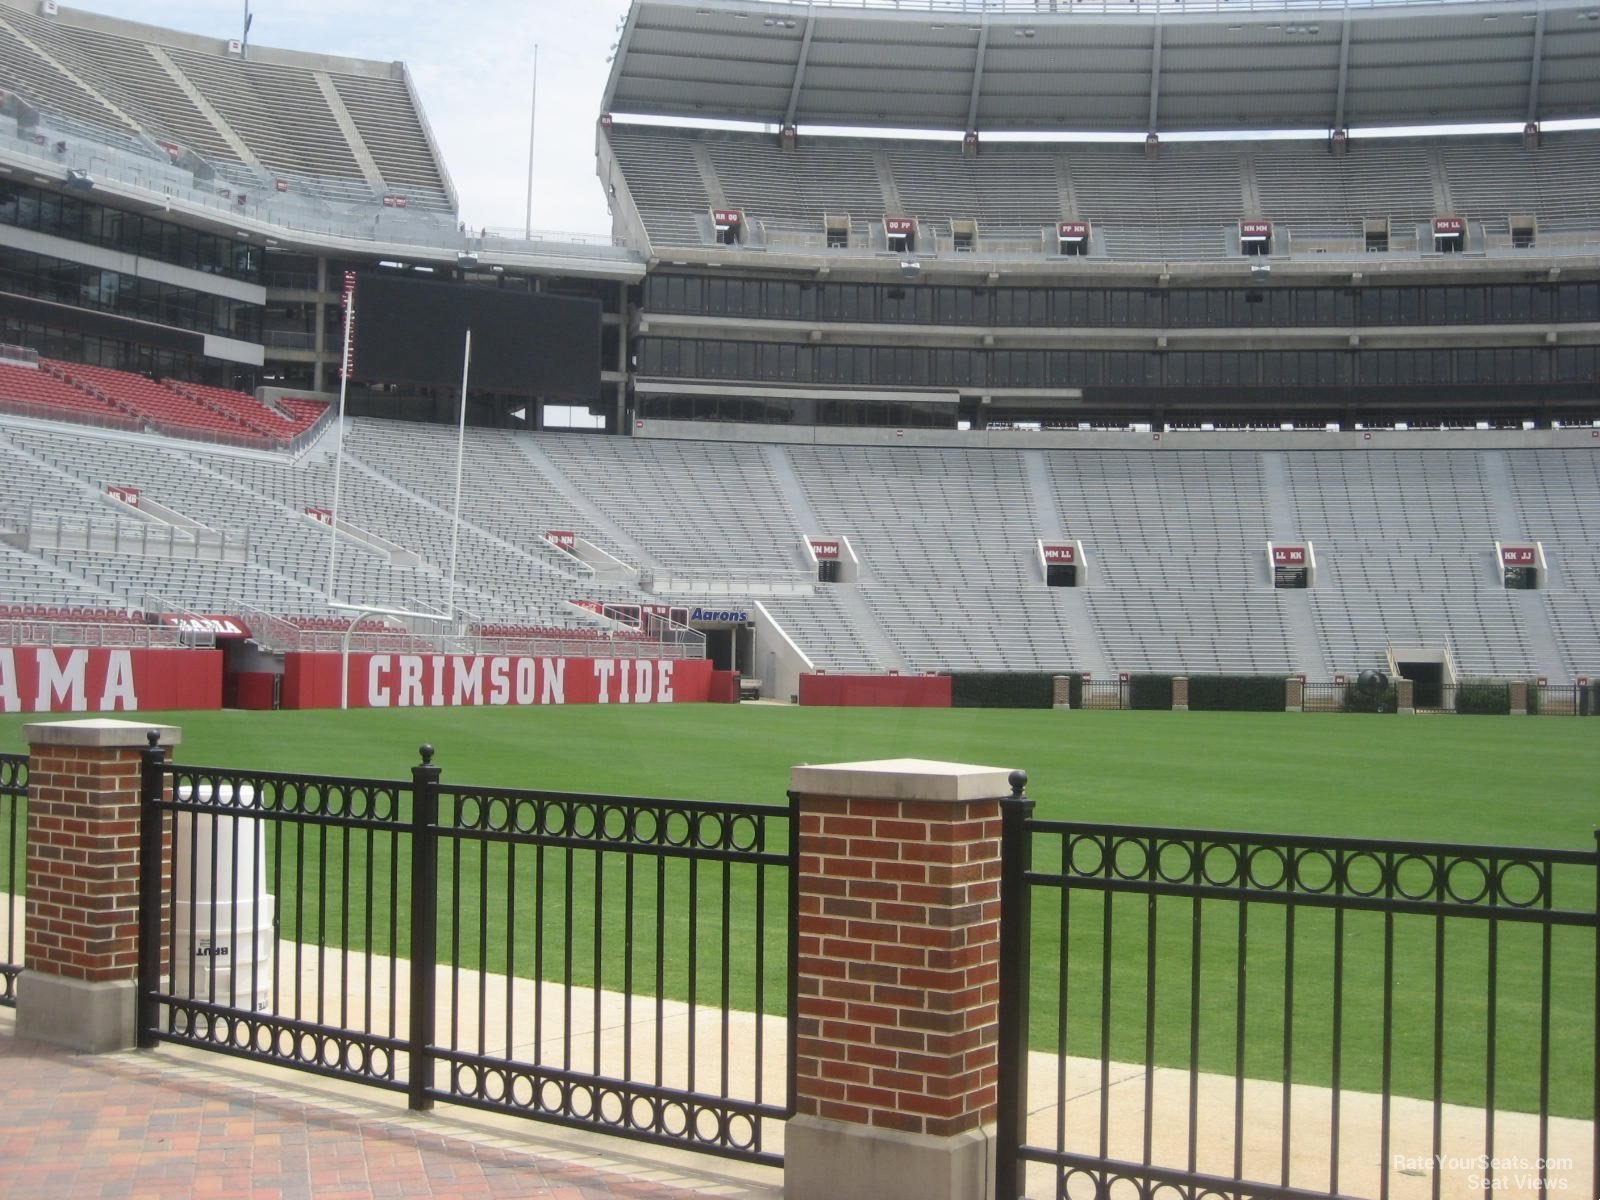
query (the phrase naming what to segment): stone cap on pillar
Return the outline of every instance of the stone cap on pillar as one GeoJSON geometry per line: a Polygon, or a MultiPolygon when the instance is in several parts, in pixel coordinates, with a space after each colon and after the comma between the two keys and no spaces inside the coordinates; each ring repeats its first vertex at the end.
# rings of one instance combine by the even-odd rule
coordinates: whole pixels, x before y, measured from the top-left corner
{"type": "Polygon", "coordinates": [[[143,722],[101,718],[31,723],[23,726],[23,739],[30,746],[61,746],[99,748],[143,748],[149,745],[149,733],[156,732],[160,746],[175,746],[181,741],[181,727],[143,722]]]}
{"type": "Polygon", "coordinates": [[[901,758],[861,762],[792,767],[790,789],[803,795],[840,798],[962,802],[1011,796],[1010,768],[951,763],[911,758],[901,758]]]}

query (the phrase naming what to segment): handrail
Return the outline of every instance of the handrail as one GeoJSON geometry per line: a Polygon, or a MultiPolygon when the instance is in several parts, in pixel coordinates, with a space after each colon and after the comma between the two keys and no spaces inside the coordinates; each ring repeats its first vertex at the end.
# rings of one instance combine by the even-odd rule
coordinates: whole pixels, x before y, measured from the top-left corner
{"type": "Polygon", "coordinates": [[[1310,10],[1342,10],[1353,8],[1437,7],[1462,3],[1479,3],[1483,0],[765,0],[769,4],[801,8],[856,9],[893,12],[949,14],[993,14],[1034,18],[1069,17],[1079,14],[1168,13],[1310,10]]]}

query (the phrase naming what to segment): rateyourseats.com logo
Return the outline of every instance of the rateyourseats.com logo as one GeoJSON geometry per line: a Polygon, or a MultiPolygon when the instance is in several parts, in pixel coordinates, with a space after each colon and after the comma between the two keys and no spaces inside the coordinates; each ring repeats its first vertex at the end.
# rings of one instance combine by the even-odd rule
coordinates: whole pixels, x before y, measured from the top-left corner
{"type": "Polygon", "coordinates": [[[1397,1172],[1414,1175],[1432,1174],[1464,1176],[1468,1190],[1523,1193],[1566,1192],[1571,1190],[1569,1177],[1575,1166],[1575,1160],[1569,1157],[1478,1156],[1454,1156],[1446,1155],[1413,1157],[1395,1155],[1392,1168],[1397,1172]]]}

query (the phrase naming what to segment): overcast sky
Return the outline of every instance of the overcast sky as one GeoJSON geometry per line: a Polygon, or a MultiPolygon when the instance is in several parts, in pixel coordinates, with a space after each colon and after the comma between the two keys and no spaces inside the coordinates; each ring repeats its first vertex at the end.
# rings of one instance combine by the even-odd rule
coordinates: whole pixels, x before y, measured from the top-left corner
{"type": "MultiPolygon", "coordinates": [[[[594,127],[610,65],[606,61],[629,0],[480,0],[457,4],[400,0],[251,0],[252,44],[386,61],[406,62],[459,195],[462,218],[472,225],[522,229],[525,215],[534,46],[539,46],[533,226],[548,231],[610,233],[610,219],[594,169],[594,127]]],[[[221,39],[239,37],[244,17],[244,0],[66,0],[71,7],[221,39]]]]}

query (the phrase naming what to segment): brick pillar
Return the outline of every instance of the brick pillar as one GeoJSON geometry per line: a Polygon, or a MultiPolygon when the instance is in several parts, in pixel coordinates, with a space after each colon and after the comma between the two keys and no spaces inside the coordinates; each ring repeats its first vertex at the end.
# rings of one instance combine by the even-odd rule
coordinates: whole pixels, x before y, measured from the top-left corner
{"type": "Polygon", "coordinates": [[[1511,681],[1509,685],[1509,706],[1511,715],[1528,715],[1528,700],[1529,684],[1525,681],[1511,681]]]}
{"type": "Polygon", "coordinates": [[[799,947],[795,1115],[786,1128],[785,1195],[791,1200],[982,1200],[993,1191],[993,1127],[997,1106],[1001,799],[1010,794],[1007,770],[915,760],[795,767],[791,781],[799,812],[799,947]]]}
{"type": "Polygon", "coordinates": [[[1414,701],[1414,684],[1412,680],[1398,677],[1395,681],[1397,700],[1397,711],[1402,714],[1414,714],[1415,710],[1414,701]]]}
{"type": "Polygon", "coordinates": [[[1058,709],[1070,709],[1071,692],[1070,677],[1062,675],[1053,676],[1053,708],[1058,709]]]}
{"type": "Polygon", "coordinates": [[[30,747],[25,910],[24,973],[18,984],[17,1035],[95,1053],[135,1046],[135,1007],[138,949],[139,830],[141,753],[152,730],[167,747],[181,740],[177,727],[104,719],[24,725],[24,735],[30,747]]]}
{"type": "Polygon", "coordinates": [[[1285,710],[1289,712],[1302,712],[1304,707],[1304,682],[1299,676],[1291,676],[1286,679],[1285,704],[1285,710]]]}
{"type": "Polygon", "coordinates": [[[1172,680],[1172,711],[1188,711],[1189,680],[1184,676],[1175,676],[1172,680]]]}

